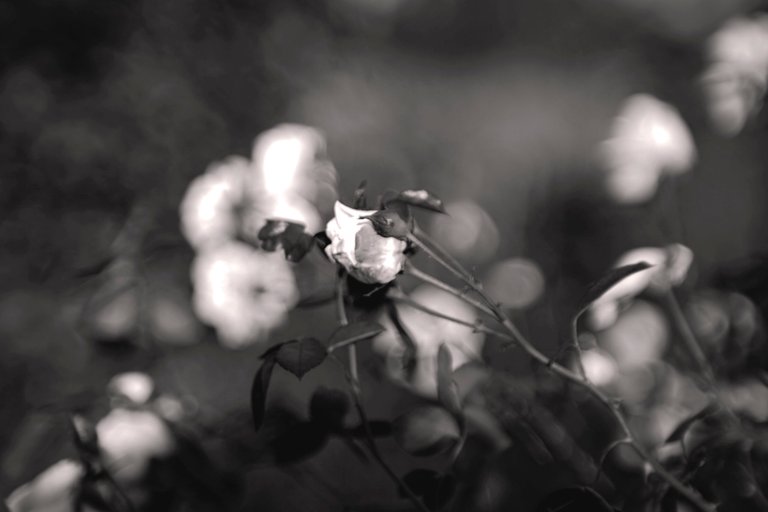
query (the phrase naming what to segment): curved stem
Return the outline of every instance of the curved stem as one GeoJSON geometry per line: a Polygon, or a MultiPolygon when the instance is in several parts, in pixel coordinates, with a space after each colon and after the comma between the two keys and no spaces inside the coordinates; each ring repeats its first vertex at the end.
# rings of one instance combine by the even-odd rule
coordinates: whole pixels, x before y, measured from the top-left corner
{"type": "Polygon", "coordinates": [[[495,312],[489,307],[463,292],[424,272],[410,264],[405,268],[405,273],[414,277],[428,284],[430,284],[447,292],[455,296],[488,315],[495,318],[495,312]]]}
{"type": "MultiPolygon", "coordinates": [[[[359,381],[356,346],[352,343],[348,345],[349,361],[349,371],[345,371],[345,375],[352,391],[353,401],[365,433],[365,444],[373,457],[389,477],[406,495],[413,504],[422,512],[432,512],[422,502],[419,498],[400,478],[384,459],[375,442],[362,401],[361,389],[359,381]]],[[[343,275],[340,275],[337,281],[336,294],[337,313],[339,324],[344,326],[349,324],[344,301],[344,288],[343,275]]]]}
{"type": "Polygon", "coordinates": [[[504,326],[514,339],[527,353],[530,357],[561,377],[585,389],[609,410],[621,429],[628,444],[673,488],[682,496],[703,512],[713,511],[714,507],[709,504],[697,493],[691,488],[682,483],[679,479],[665,468],[653,457],[647,452],[637,440],[619,409],[617,402],[606,395],[587,380],[584,376],[577,374],[548,357],[541,352],[523,335],[500,307],[496,304],[480,289],[475,288],[470,282],[464,282],[482,296],[489,306],[483,305],[450,285],[432,276],[427,275],[415,268],[409,266],[408,270],[410,274],[453,294],[484,312],[489,314],[504,326]]]}

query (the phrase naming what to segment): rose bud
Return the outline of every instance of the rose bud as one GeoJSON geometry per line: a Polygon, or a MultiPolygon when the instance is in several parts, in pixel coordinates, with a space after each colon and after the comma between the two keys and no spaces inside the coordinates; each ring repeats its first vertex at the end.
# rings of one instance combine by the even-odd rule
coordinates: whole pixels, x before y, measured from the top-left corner
{"type": "Polygon", "coordinates": [[[406,258],[403,252],[406,248],[406,242],[392,237],[386,237],[379,235],[369,217],[377,213],[377,210],[356,210],[337,201],[334,208],[335,217],[326,225],[326,234],[331,242],[325,249],[327,256],[343,266],[351,276],[362,282],[370,284],[391,282],[402,271],[406,258]]]}

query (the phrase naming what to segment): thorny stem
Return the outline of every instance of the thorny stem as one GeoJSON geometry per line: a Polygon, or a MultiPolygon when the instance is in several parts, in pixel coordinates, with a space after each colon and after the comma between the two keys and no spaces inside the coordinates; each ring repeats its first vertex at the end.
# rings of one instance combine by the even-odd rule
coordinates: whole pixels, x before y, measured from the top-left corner
{"type": "Polygon", "coordinates": [[[407,305],[430,315],[461,325],[472,328],[475,332],[479,332],[505,339],[511,341],[515,341],[509,334],[503,331],[493,329],[485,325],[479,319],[474,322],[466,321],[440,312],[430,308],[410,298],[400,291],[393,289],[389,293],[389,298],[393,300],[407,305]]]}
{"type": "MultiPolygon", "coordinates": [[[[380,466],[416,507],[420,512],[432,512],[421,501],[417,495],[406,485],[384,459],[375,442],[368,420],[367,414],[362,403],[362,399],[358,373],[356,348],[355,343],[348,345],[349,357],[349,371],[345,373],[352,392],[354,404],[365,433],[365,443],[370,453],[380,466]]],[[[344,301],[344,288],[343,275],[340,275],[337,281],[336,296],[338,320],[341,327],[349,324],[344,301]]]]}
{"type": "Polygon", "coordinates": [[[663,295],[664,300],[680,335],[687,349],[690,353],[705,378],[706,382],[709,387],[714,388],[714,373],[712,367],[708,362],[683,312],[679,302],[671,286],[670,286],[663,295]]]}
{"type": "Polygon", "coordinates": [[[452,256],[448,252],[441,248],[439,244],[432,240],[427,233],[422,230],[418,225],[414,225],[413,233],[409,236],[409,240],[426,253],[430,257],[449,270],[460,279],[472,282],[479,285],[479,281],[468,271],[452,256]]]}
{"type": "Polygon", "coordinates": [[[492,317],[496,316],[493,310],[484,304],[478,301],[472,297],[448,284],[422,271],[410,264],[405,268],[405,273],[410,275],[424,282],[432,285],[454,295],[479,310],[492,317]]]}
{"type": "Polygon", "coordinates": [[[636,439],[620,410],[618,404],[593,385],[585,378],[554,361],[538,350],[517,328],[502,309],[483,292],[467,280],[462,280],[478,293],[489,306],[484,305],[452,286],[409,265],[407,272],[425,282],[432,284],[456,296],[493,317],[508,330],[514,339],[528,354],[532,358],[561,377],[584,388],[606,407],[614,417],[623,433],[626,441],[664,480],[682,496],[703,512],[710,512],[714,510],[713,506],[709,504],[696,492],[691,488],[685,485],[674,475],[665,468],[653,457],[643,447],[636,439]]]}

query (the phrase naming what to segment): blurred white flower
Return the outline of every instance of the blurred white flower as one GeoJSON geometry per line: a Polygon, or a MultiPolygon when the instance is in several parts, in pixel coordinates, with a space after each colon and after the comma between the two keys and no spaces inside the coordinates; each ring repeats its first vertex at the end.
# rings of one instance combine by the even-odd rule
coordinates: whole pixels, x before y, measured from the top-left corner
{"type": "Polygon", "coordinates": [[[209,247],[215,247],[235,237],[238,229],[237,207],[242,204],[245,198],[246,182],[251,162],[241,157],[231,157],[225,161],[212,164],[204,173],[191,182],[181,203],[180,210],[182,232],[192,246],[199,250],[209,247]]]}
{"type": "Polygon", "coordinates": [[[129,484],[137,482],[143,478],[151,460],[155,458],[162,458],[170,454],[175,449],[175,442],[167,425],[154,413],[147,411],[116,408],[98,422],[96,428],[103,459],[110,474],[121,483],[129,484]]]}
{"type": "Polygon", "coordinates": [[[768,83],[768,15],[762,14],[749,18],[735,18],[728,21],[720,29],[710,36],[706,48],[709,64],[701,79],[710,121],[718,132],[729,137],[738,134],[751,116],[761,108],[768,83]]]}
{"type": "Polygon", "coordinates": [[[448,252],[461,260],[477,264],[485,262],[495,254],[499,245],[499,233],[496,225],[493,220],[484,209],[472,200],[461,200],[445,204],[445,209],[448,215],[436,215],[432,217],[430,231],[436,241],[442,245],[448,252]]]}
{"type": "Polygon", "coordinates": [[[199,318],[215,328],[221,341],[230,348],[242,347],[262,339],[285,320],[288,312],[296,303],[298,296],[295,280],[290,266],[281,253],[267,253],[258,251],[243,243],[232,242],[220,247],[206,251],[198,255],[193,265],[192,276],[194,287],[193,305],[199,318]]]}
{"type": "Polygon", "coordinates": [[[612,287],[591,305],[588,312],[590,325],[594,329],[599,330],[604,329],[613,324],[619,316],[621,306],[646,290],[656,293],[664,292],[671,286],[677,286],[685,280],[693,259],[693,253],[689,248],[681,244],[672,244],[662,248],[646,247],[630,250],[618,259],[613,267],[619,267],[645,261],[652,267],[635,273],[627,277],[612,287]]]}
{"type": "Polygon", "coordinates": [[[78,462],[66,459],[58,462],[41,473],[32,481],[18,488],[7,498],[6,503],[11,512],[75,512],[74,502],[79,483],[84,471],[82,465],[78,462]]]}
{"type": "Polygon", "coordinates": [[[597,386],[605,386],[611,383],[616,377],[618,373],[618,366],[612,356],[604,351],[597,348],[593,348],[582,352],[582,365],[589,381],[597,386]]]}
{"type": "Polygon", "coordinates": [[[686,125],[675,108],[647,94],[637,94],[626,100],[612,126],[609,138],[600,145],[599,158],[607,172],[606,183],[609,194],[619,203],[636,203],[648,200],[655,194],[660,179],[663,174],[678,174],[686,172],[692,165],[696,157],[696,151],[692,137],[686,125]]]}
{"type": "Polygon", "coordinates": [[[328,257],[342,265],[353,277],[364,283],[389,283],[402,271],[406,258],[403,252],[406,248],[406,242],[392,237],[383,237],[376,232],[371,221],[365,217],[375,214],[377,210],[358,210],[344,205],[337,201],[334,208],[335,217],[326,225],[326,234],[331,241],[325,250],[328,257]]]}
{"type": "Polygon", "coordinates": [[[255,140],[252,161],[237,155],[213,164],[190,184],[180,207],[182,232],[193,247],[199,250],[220,245],[234,239],[239,232],[255,240],[258,232],[268,219],[275,218],[303,224],[312,234],[322,228],[323,217],[327,217],[337,196],[337,173],[331,162],[327,159],[325,140],[319,132],[311,127],[293,124],[284,124],[264,132],[255,140]]]}
{"type": "Polygon", "coordinates": [[[632,368],[644,366],[660,359],[667,347],[669,340],[669,327],[667,319],[657,307],[647,302],[638,300],[622,313],[614,324],[598,334],[598,342],[601,348],[612,356],[622,371],[632,368]]]}
{"type": "MultiPolygon", "coordinates": [[[[406,373],[403,367],[403,357],[405,353],[405,346],[391,320],[384,316],[378,321],[388,329],[373,340],[373,349],[386,357],[388,373],[394,380],[405,384],[417,392],[426,396],[436,396],[436,361],[438,349],[444,342],[450,350],[454,369],[470,361],[481,359],[484,335],[466,326],[437,317],[407,305],[397,305],[401,320],[416,345],[416,367],[410,379],[406,379],[406,373]]],[[[431,309],[467,322],[473,322],[478,318],[474,309],[453,295],[431,286],[423,285],[414,290],[410,295],[411,299],[431,309]]]]}
{"type": "Polygon", "coordinates": [[[322,229],[322,217],[329,214],[337,196],[337,172],[326,156],[326,143],[324,137],[314,128],[296,124],[281,124],[263,133],[254,141],[252,171],[250,175],[249,192],[254,196],[252,216],[248,221],[257,231],[268,218],[277,218],[304,224],[311,234],[322,229]]]}
{"type": "Polygon", "coordinates": [[[524,258],[512,258],[500,262],[493,265],[483,280],[486,292],[494,299],[506,307],[520,309],[531,305],[543,294],[545,285],[543,273],[535,262],[524,258]]]}
{"type": "Polygon", "coordinates": [[[151,377],[145,373],[137,372],[126,372],[114,376],[110,381],[108,385],[108,390],[113,396],[130,400],[132,403],[141,405],[147,403],[151,396],[154,390],[154,383],[151,377]]]}

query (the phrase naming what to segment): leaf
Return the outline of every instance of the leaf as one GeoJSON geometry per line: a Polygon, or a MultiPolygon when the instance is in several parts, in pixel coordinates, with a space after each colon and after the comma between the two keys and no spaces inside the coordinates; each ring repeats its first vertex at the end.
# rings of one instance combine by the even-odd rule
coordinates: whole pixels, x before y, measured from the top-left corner
{"type": "Polygon", "coordinates": [[[421,189],[423,190],[403,190],[393,201],[397,201],[416,207],[440,213],[446,213],[444,207],[442,200],[428,191],[421,189]]]}
{"type": "Polygon", "coordinates": [[[411,411],[400,416],[392,424],[394,439],[405,451],[413,455],[422,456],[428,456],[443,452],[454,446],[461,436],[459,426],[453,416],[443,408],[434,406],[426,406],[411,411]]]}
{"type": "Polygon", "coordinates": [[[339,327],[332,335],[328,343],[330,347],[338,344],[345,345],[353,343],[374,337],[386,330],[383,326],[375,322],[361,321],[339,327]]]}
{"type": "Polygon", "coordinates": [[[322,363],[325,359],[327,355],[327,348],[315,338],[306,337],[290,341],[280,345],[276,353],[276,361],[281,367],[290,372],[300,379],[309,371],[322,363]]]}
{"type": "Polygon", "coordinates": [[[681,440],[689,429],[696,421],[712,414],[718,410],[718,406],[715,404],[709,404],[697,413],[687,418],[680,423],[665,440],[664,444],[666,444],[681,440]]]}
{"type": "Polygon", "coordinates": [[[320,425],[333,432],[338,432],[342,430],[344,425],[344,419],[350,408],[350,401],[346,392],[340,390],[324,387],[319,387],[313,394],[310,400],[310,420],[320,425]]]}
{"type": "Polygon", "coordinates": [[[251,408],[255,430],[259,430],[263,422],[267,395],[269,385],[274,367],[276,362],[275,355],[278,346],[267,351],[263,356],[264,362],[255,375],[251,390],[251,408]]]}
{"type": "MultiPolygon", "coordinates": [[[[456,485],[456,481],[454,475],[446,474],[442,475],[433,470],[425,469],[415,469],[403,476],[401,481],[415,494],[421,497],[425,505],[432,510],[439,510],[445,507],[454,492],[456,485]]],[[[405,495],[404,490],[400,489],[401,496],[405,495]]]]}
{"type": "Polygon", "coordinates": [[[612,269],[599,279],[589,285],[586,292],[577,305],[577,310],[576,317],[580,316],[590,305],[618,283],[631,275],[646,269],[651,268],[651,265],[646,262],[639,262],[612,269]]]}
{"type": "Polygon", "coordinates": [[[580,512],[584,511],[595,512],[614,512],[614,508],[599,494],[594,490],[589,487],[571,487],[553,491],[542,500],[536,509],[537,512],[550,512],[554,511],[563,512],[580,512]]]}
{"type": "Polygon", "coordinates": [[[392,435],[393,428],[391,422],[383,420],[369,420],[367,423],[367,428],[362,424],[352,428],[347,431],[350,435],[356,438],[361,438],[366,437],[368,431],[372,437],[387,437],[392,435]]]}
{"type": "Polygon", "coordinates": [[[453,379],[452,360],[452,356],[450,351],[446,344],[441,344],[438,351],[437,358],[437,391],[438,399],[444,407],[458,418],[462,417],[462,407],[458,387],[456,383],[453,379]]]}
{"type": "Polygon", "coordinates": [[[277,463],[294,463],[313,455],[322,449],[328,440],[329,435],[327,430],[321,426],[311,422],[299,422],[284,429],[272,443],[273,454],[277,463]]]}
{"type": "Polygon", "coordinates": [[[304,226],[301,224],[279,219],[268,219],[266,225],[262,227],[257,236],[261,243],[261,249],[272,252],[275,251],[278,247],[282,247],[286,257],[289,261],[296,262],[301,260],[311,249],[314,244],[314,238],[304,231],[304,226]]]}

